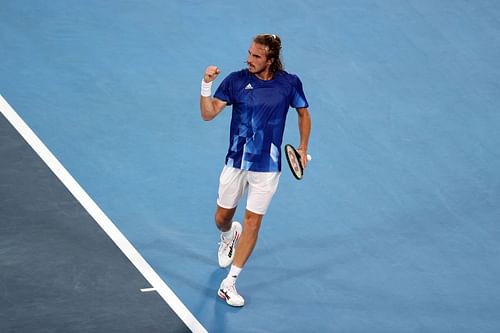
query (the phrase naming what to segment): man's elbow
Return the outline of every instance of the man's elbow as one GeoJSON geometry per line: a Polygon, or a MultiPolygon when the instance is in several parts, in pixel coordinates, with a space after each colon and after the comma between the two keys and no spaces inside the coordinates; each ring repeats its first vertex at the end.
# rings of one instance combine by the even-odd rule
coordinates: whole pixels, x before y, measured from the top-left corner
{"type": "Polygon", "coordinates": [[[209,121],[213,119],[214,118],[211,114],[207,113],[204,113],[202,110],[201,115],[202,120],[207,121],[209,121]]]}

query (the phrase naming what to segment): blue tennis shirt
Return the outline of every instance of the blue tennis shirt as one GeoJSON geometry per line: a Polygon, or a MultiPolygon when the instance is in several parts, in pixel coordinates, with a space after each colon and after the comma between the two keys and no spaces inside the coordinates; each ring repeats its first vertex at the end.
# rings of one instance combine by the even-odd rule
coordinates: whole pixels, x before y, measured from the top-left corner
{"type": "Polygon", "coordinates": [[[273,79],[266,81],[260,79],[245,69],[230,74],[223,80],[213,96],[218,99],[227,102],[228,105],[232,105],[232,117],[231,121],[229,147],[225,162],[227,166],[251,171],[264,172],[274,172],[281,171],[281,148],[286,118],[289,108],[305,108],[309,106],[305,96],[300,79],[296,76],[283,71],[275,73],[273,79]]]}

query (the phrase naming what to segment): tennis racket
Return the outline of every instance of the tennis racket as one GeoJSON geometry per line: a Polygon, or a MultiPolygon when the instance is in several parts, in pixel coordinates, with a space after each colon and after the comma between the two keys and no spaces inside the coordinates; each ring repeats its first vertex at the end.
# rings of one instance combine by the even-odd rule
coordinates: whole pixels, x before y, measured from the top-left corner
{"type": "MultiPolygon", "coordinates": [[[[300,155],[296,149],[290,144],[286,144],[284,147],[287,160],[288,163],[291,171],[293,175],[297,180],[301,180],[303,177],[304,172],[304,168],[302,164],[300,155]]],[[[311,160],[311,156],[308,153],[307,157],[308,161],[311,160]]]]}

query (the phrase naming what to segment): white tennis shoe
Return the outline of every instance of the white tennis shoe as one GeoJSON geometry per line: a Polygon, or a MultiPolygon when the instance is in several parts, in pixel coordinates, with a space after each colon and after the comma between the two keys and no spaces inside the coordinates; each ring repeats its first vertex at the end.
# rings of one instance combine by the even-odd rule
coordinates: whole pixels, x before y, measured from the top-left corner
{"type": "Polygon", "coordinates": [[[233,221],[231,228],[233,232],[233,238],[226,240],[221,233],[218,254],[218,258],[219,266],[223,268],[228,267],[232,262],[234,258],[236,247],[242,231],[242,227],[239,222],[233,221]]]}
{"type": "Polygon", "coordinates": [[[231,278],[225,278],[221,283],[220,287],[218,291],[218,296],[226,301],[228,305],[236,307],[242,307],[244,304],[244,298],[240,295],[238,293],[235,286],[235,280],[231,278]]]}

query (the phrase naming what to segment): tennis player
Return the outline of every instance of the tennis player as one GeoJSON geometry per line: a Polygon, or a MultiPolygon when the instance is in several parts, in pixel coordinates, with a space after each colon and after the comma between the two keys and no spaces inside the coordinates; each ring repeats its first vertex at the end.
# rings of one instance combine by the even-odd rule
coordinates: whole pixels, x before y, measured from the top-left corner
{"type": "Polygon", "coordinates": [[[303,165],[307,165],[307,151],[311,125],[307,102],[299,77],[285,72],[281,59],[281,39],[275,34],[265,34],[255,36],[248,51],[247,68],[230,74],[224,79],[211,98],[211,87],[213,82],[221,72],[217,66],[207,66],[201,85],[200,109],[202,119],[208,121],[213,119],[228,105],[232,105],[232,116],[230,128],[229,148],[225,160],[225,165],[220,176],[215,222],[221,233],[218,254],[218,262],[221,267],[231,266],[227,276],[221,283],[217,294],[230,305],[239,307],[244,305],[244,298],[237,293],[236,280],[255,247],[262,220],[277,189],[281,171],[281,147],[287,113],[290,107],[297,109],[300,140],[298,148],[303,165]],[[245,215],[243,225],[233,220],[237,205],[245,191],[248,191],[245,215]]]}

